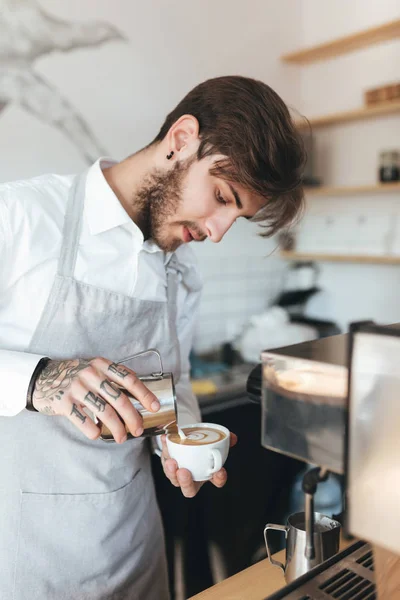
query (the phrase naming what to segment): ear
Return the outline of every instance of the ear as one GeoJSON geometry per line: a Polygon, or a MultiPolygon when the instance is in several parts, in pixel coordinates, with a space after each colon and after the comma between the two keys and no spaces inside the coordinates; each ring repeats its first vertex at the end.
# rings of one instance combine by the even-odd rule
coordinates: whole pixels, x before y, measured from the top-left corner
{"type": "Polygon", "coordinates": [[[177,158],[181,159],[185,159],[189,157],[197,150],[199,143],[199,122],[193,115],[183,115],[172,125],[166,137],[168,142],[168,147],[173,150],[177,158]]]}

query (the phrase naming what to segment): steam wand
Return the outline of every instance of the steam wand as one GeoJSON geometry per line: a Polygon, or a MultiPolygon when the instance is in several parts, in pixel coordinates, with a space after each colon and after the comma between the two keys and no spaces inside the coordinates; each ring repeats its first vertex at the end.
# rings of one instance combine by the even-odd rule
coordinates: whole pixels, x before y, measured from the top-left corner
{"type": "Polygon", "coordinates": [[[329,476],[329,471],[325,468],[317,467],[307,472],[303,477],[302,488],[305,495],[305,515],[306,537],[305,557],[308,559],[315,559],[314,534],[314,494],[316,493],[317,485],[320,482],[326,481],[329,476]]]}

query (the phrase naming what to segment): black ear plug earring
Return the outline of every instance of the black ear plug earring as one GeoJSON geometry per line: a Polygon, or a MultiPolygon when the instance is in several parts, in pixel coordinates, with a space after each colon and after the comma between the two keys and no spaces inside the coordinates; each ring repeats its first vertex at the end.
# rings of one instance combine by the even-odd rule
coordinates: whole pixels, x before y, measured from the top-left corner
{"type": "Polygon", "coordinates": [[[170,160],[174,154],[174,151],[172,151],[166,156],[167,160],[170,160]]]}

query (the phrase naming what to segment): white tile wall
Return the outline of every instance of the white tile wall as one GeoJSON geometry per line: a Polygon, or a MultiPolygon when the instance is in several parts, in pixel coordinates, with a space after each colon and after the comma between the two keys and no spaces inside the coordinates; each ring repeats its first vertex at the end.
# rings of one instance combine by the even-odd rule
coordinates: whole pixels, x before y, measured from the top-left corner
{"type": "Polygon", "coordinates": [[[220,244],[216,245],[208,242],[194,246],[203,276],[204,286],[198,325],[195,336],[194,349],[199,353],[213,350],[225,342],[230,341],[239,333],[252,315],[260,313],[273,303],[283,286],[286,269],[285,265],[276,255],[276,240],[261,239],[257,234],[259,226],[239,220],[220,244]]]}

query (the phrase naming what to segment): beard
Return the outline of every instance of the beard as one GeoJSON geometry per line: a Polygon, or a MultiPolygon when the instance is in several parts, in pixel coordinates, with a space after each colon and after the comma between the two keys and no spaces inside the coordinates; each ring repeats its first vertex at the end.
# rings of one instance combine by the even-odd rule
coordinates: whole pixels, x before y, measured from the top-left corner
{"type": "MultiPolygon", "coordinates": [[[[168,225],[182,203],[185,178],[190,167],[197,158],[191,158],[183,162],[177,161],[172,169],[166,172],[161,170],[154,170],[147,175],[135,196],[133,201],[138,214],[137,223],[143,233],[145,239],[152,239],[164,252],[173,252],[183,243],[182,239],[168,234],[168,225]]],[[[199,229],[196,223],[189,221],[180,221],[175,224],[188,227],[200,237],[205,237],[199,229]]]]}

